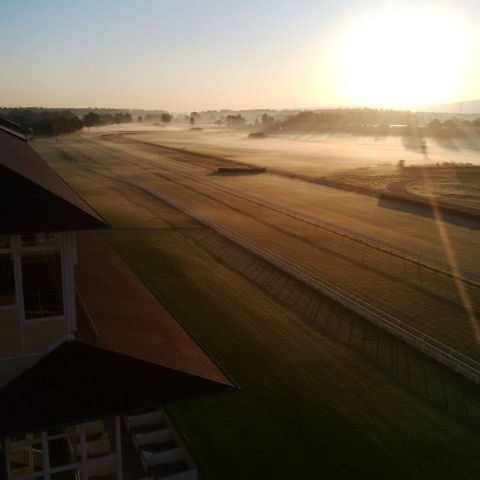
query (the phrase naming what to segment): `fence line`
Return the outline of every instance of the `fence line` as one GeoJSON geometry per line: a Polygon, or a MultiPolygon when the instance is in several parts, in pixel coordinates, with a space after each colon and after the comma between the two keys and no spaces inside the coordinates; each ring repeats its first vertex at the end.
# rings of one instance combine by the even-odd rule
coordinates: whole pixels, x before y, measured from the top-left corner
{"type": "Polygon", "coordinates": [[[403,340],[410,345],[475,383],[480,384],[480,362],[454,349],[393,316],[372,305],[326,280],[316,278],[309,272],[291,264],[286,258],[269,250],[260,248],[250,241],[241,237],[228,227],[214,222],[193,211],[153,189],[114,173],[98,172],[102,175],[113,178],[136,187],[144,191],[179,210],[206,226],[268,262],[293,277],[323,294],[335,302],[356,313],[367,320],[403,340]]]}
{"type": "Polygon", "coordinates": [[[157,163],[143,159],[141,159],[142,162],[147,163],[155,167],[188,179],[214,189],[253,203],[276,212],[304,222],[320,228],[331,233],[338,235],[371,248],[383,251],[385,253],[434,271],[460,280],[473,286],[480,287],[480,277],[474,272],[462,269],[455,273],[448,263],[406,248],[398,246],[375,237],[363,234],[345,227],[334,224],[325,220],[321,220],[299,211],[270,202],[231,188],[227,188],[212,184],[201,180],[184,172],[158,165],[157,163]]]}
{"type": "MultiPolygon", "coordinates": [[[[340,226],[327,221],[312,217],[302,212],[287,208],[242,192],[239,192],[235,189],[222,187],[201,180],[184,172],[181,172],[174,169],[159,165],[155,162],[140,158],[140,161],[190,180],[264,207],[276,212],[307,223],[339,236],[346,238],[352,241],[383,252],[389,255],[441,274],[454,278],[476,287],[480,287],[480,277],[474,272],[463,269],[457,272],[453,271],[450,265],[445,262],[409,249],[398,246],[375,237],[363,234],[345,227],[340,226]]],[[[98,145],[94,148],[98,149],[98,145]]]]}
{"type": "Polygon", "coordinates": [[[167,203],[177,209],[182,211],[201,223],[209,227],[222,236],[227,238],[270,263],[281,270],[313,288],[321,293],[383,329],[402,339],[407,343],[476,383],[480,383],[480,362],[458,351],[370,304],[326,280],[319,280],[310,273],[291,264],[285,257],[264,249],[241,237],[228,227],[214,222],[192,211],[183,205],[163,195],[152,189],[141,186],[135,182],[127,181],[167,203]]]}

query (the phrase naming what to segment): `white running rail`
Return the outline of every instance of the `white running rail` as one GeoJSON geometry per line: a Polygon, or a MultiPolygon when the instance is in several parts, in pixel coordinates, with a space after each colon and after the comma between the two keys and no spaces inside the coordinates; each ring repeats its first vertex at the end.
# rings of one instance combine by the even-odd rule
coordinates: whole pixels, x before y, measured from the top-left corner
{"type": "Polygon", "coordinates": [[[164,202],[185,213],[199,222],[211,228],[219,234],[244,248],[326,296],[383,329],[400,338],[413,347],[440,362],[459,374],[478,384],[480,383],[480,362],[454,349],[417,329],[348,292],[330,282],[316,278],[312,273],[291,264],[288,259],[269,250],[259,247],[247,239],[243,238],[226,226],[216,223],[191,210],[178,202],[169,198],[155,190],[116,174],[100,173],[103,175],[111,177],[141,189],[164,202]]]}

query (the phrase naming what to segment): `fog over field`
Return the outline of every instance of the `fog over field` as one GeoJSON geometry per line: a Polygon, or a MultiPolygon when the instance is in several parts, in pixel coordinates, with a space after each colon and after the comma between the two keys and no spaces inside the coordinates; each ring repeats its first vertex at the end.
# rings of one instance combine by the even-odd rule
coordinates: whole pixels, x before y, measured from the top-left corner
{"type": "MultiPolygon", "coordinates": [[[[469,141],[453,139],[448,141],[427,140],[428,158],[416,150],[414,142],[407,142],[400,136],[380,137],[341,135],[277,135],[261,139],[251,139],[245,131],[234,131],[206,125],[202,130],[191,130],[177,126],[162,128],[151,126],[147,127],[150,131],[135,137],[150,142],[216,155],[269,168],[278,168],[310,175],[322,175],[348,169],[364,167],[373,167],[383,164],[396,165],[399,160],[405,160],[406,164],[415,164],[453,162],[466,162],[480,165],[480,140],[476,139],[469,141]]],[[[135,125],[132,130],[138,131],[139,127],[135,125]]]]}
{"type": "Polygon", "coordinates": [[[0,0],[0,239],[0,477],[5,480],[480,480],[480,0],[286,0],[0,0]]]}

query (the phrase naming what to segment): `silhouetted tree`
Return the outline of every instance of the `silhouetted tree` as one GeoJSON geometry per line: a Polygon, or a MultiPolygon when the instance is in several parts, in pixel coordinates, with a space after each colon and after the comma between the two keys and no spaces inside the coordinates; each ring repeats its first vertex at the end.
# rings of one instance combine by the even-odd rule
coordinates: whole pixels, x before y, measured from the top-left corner
{"type": "Polygon", "coordinates": [[[444,125],[447,129],[452,129],[456,128],[459,124],[459,120],[454,117],[455,118],[452,118],[445,120],[444,125]]]}
{"type": "Polygon", "coordinates": [[[172,115],[168,113],[162,113],[161,116],[161,121],[164,123],[170,123],[172,119],[172,115]]]}
{"type": "Polygon", "coordinates": [[[262,118],[261,122],[263,127],[267,127],[271,126],[274,122],[274,117],[265,113],[264,113],[261,118],[262,118]]]}
{"type": "Polygon", "coordinates": [[[434,130],[438,130],[442,128],[442,124],[440,120],[438,119],[433,119],[433,120],[429,122],[428,127],[429,129],[434,130]]]}
{"type": "Polygon", "coordinates": [[[100,125],[101,121],[101,116],[92,111],[90,112],[84,116],[83,121],[85,126],[89,127],[91,126],[100,125]]]}
{"type": "Polygon", "coordinates": [[[243,126],[246,122],[246,120],[242,115],[238,114],[239,115],[227,115],[226,119],[229,126],[243,126]]]}
{"type": "MultiPolygon", "coordinates": [[[[132,118],[130,113],[125,113],[119,112],[121,113],[115,113],[113,120],[113,123],[119,124],[122,123],[128,123],[132,122],[132,118]]],[[[110,123],[112,122],[107,122],[110,123]]]]}

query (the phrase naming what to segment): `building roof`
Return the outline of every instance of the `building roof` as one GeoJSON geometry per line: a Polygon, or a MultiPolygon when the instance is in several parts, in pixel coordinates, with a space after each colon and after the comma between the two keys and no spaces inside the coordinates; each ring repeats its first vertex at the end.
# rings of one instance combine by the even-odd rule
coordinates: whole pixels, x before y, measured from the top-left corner
{"type": "Polygon", "coordinates": [[[106,242],[99,232],[83,232],[77,235],[78,263],[76,270],[76,283],[80,298],[89,316],[87,323],[93,323],[93,335],[89,335],[89,339],[104,348],[131,356],[138,359],[165,366],[224,383],[230,383],[229,379],[186,331],[179,324],[115,251],[106,242]]]}
{"type": "Polygon", "coordinates": [[[211,394],[224,392],[232,388],[224,384],[140,360],[79,341],[66,341],[3,388],[0,394],[0,438],[10,438],[18,435],[47,429],[56,426],[73,424],[156,408],[171,403],[211,394]]]}
{"type": "Polygon", "coordinates": [[[6,130],[10,133],[20,137],[20,138],[25,139],[26,133],[25,133],[27,130],[17,123],[11,121],[4,118],[0,116],[0,127],[6,130]]]}
{"type": "Polygon", "coordinates": [[[0,234],[9,234],[80,230],[106,228],[108,224],[67,185],[30,146],[23,135],[0,124],[0,234]]]}
{"type": "Polygon", "coordinates": [[[77,340],[66,341],[17,377],[0,390],[0,439],[53,427],[84,422],[116,415],[132,413],[197,397],[230,391],[235,388],[223,372],[169,313],[98,232],[83,232],[78,235],[78,262],[76,274],[79,303],[77,340]]]}

